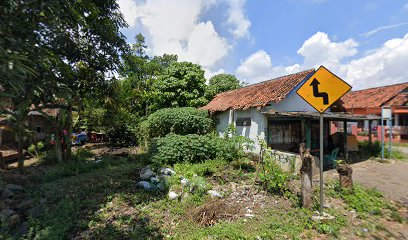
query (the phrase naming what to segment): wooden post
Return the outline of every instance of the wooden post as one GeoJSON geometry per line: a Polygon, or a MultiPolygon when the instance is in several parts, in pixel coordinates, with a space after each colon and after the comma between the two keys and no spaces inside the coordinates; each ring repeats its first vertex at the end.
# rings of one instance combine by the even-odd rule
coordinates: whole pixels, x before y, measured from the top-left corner
{"type": "Polygon", "coordinates": [[[347,135],[348,137],[347,130],[347,121],[343,121],[343,131],[344,129],[343,133],[344,141],[343,139],[344,149],[344,154],[343,152],[345,160],[348,160],[348,156],[347,141],[347,135]]]}
{"type": "Polygon", "coordinates": [[[368,120],[368,129],[369,127],[368,132],[368,138],[369,146],[373,145],[372,144],[372,120],[368,120]]]}
{"type": "Polygon", "coordinates": [[[353,170],[350,165],[346,164],[339,164],[336,169],[339,174],[339,176],[340,186],[345,189],[351,190],[353,187],[353,181],[352,176],[353,170]]]}
{"type": "Polygon", "coordinates": [[[314,159],[314,158],[310,153],[310,149],[306,148],[305,147],[305,143],[301,143],[300,146],[299,150],[302,163],[301,170],[300,168],[301,180],[301,186],[302,206],[305,208],[311,208],[313,204],[312,195],[313,195],[312,184],[312,166],[314,159]]]}
{"type": "Polygon", "coordinates": [[[5,158],[3,158],[3,154],[0,150],[0,169],[6,169],[5,158]]]}

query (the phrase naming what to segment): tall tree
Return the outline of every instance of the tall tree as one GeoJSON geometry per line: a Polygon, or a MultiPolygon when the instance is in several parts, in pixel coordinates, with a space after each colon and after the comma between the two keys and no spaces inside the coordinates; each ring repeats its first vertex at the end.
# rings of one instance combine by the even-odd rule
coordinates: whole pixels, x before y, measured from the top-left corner
{"type": "MultiPolygon", "coordinates": [[[[6,90],[2,93],[16,95],[12,100],[12,105],[17,105],[25,99],[31,102],[38,107],[41,103],[44,106],[62,97],[65,101],[67,110],[71,112],[72,107],[82,94],[92,92],[88,87],[98,87],[103,86],[106,73],[117,68],[120,61],[120,53],[127,51],[127,45],[124,37],[120,32],[120,28],[127,26],[119,10],[118,3],[114,0],[99,1],[95,0],[86,0],[78,1],[74,0],[56,1],[4,0],[0,4],[0,51],[10,53],[5,56],[0,56],[1,67],[2,71],[11,72],[7,74],[5,78],[0,78],[0,84],[6,90]],[[79,64],[86,66],[87,70],[86,78],[82,78],[84,75],[79,64]],[[27,73],[19,76],[20,72],[27,73]]],[[[15,124],[24,125],[24,121],[15,124]]]]}
{"type": "Polygon", "coordinates": [[[131,46],[131,52],[123,56],[123,62],[122,67],[120,70],[120,74],[124,81],[122,87],[122,96],[129,105],[127,107],[132,113],[140,116],[141,117],[146,116],[150,113],[149,109],[152,104],[151,96],[152,86],[158,75],[159,75],[173,62],[177,62],[177,56],[165,54],[162,56],[149,57],[146,53],[145,37],[141,34],[135,36],[136,43],[131,46]]]}
{"type": "Polygon", "coordinates": [[[234,90],[242,87],[243,85],[234,75],[222,73],[223,74],[219,74],[215,75],[209,79],[209,82],[206,94],[207,99],[210,100],[217,94],[223,92],[231,90],[234,90]]]}
{"type": "Polygon", "coordinates": [[[173,62],[156,80],[153,85],[153,94],[154,104],[153,108],[158,109],[172,107],[197,107],[205,105],[208,101],[204,96],[206,87],[204,75],[204,71],[199,65],[188,62],[173,62]]]}

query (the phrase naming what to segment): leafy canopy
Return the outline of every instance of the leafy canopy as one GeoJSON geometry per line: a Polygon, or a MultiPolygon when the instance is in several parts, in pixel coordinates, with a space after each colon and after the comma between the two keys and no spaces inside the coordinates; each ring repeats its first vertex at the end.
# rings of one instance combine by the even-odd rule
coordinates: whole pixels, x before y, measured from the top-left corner
{"type": "Polygon", "coordinates": [[[211,100],[216,94],[227,91],[232,90],[234,90],[242,87],[243,85],[234,75],[222,73],[223,74],[218,74],[214,76],[209,79],[209,83],[206,95],[209,100],[211,100]]]}
{"type": "Polygon", "coordinates": [[[205,97],[206,83],[205,85],[204,71],[199,65],[188,62],[173,62],[158,78],[153,84],[154,90],[154,96],[155,108],[157,109],[173,107],[197,107],[205,105],[208,102],[205,97]]]}

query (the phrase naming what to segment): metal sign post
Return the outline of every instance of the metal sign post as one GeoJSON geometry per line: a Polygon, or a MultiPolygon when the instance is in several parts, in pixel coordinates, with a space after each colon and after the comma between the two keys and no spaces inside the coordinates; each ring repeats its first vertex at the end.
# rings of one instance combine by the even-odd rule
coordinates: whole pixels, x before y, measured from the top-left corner
{"type": "Polygon", "coordinates": [[[323,172],[324,150],[323,140],[324,134],[324,120],[323,113],[332,105],[345,94],[351,89],[351,86],[335,75],[323,66],[321,66],[315,71],[313,75],[308,78],[297,91],[297,94],[304,100],[308,103],[320,113],[320,168],[320,210],[319,212],[322,217],[323,214],[323,172]]]}
{"type": "Polygon", "coordinates": [[[389,120],[389,150],[388,148],[389,153],[389,157],[391,158],[392,150],[392,115],[391,118],[389,120]]]}
{"type": "Polygon", "coordinates": [[[321,216],[323,213],[323,162],[324,158],[323,143],[323,133],[324,129],[323,120],[323,113],[320,113],[320,162],[319,160],[320,166],[320,211],[319,211],[321,216]]]}
{"type": "Polygon", "coordinates": [[[389,157],[391,153],[391,147],[392,135],[391,131],[392,125],[391,121],[392,119],[392,109],[389,107],[382,107],[381,110],[381,122],[382,134],[381,141],[382,161],[384,158],[384,148],[385,142],[384,144],[385,139],[384,134],[385,136],[384,124],[384,120],[387,120],[389,128],[389,157]]]}
{"type": "Polygon", "coordinates": [[[381,122],[381,159],[384,160],[384,133],[385,135],[384,126],[384,119],[383,108],[382,106],[381,122]]]}

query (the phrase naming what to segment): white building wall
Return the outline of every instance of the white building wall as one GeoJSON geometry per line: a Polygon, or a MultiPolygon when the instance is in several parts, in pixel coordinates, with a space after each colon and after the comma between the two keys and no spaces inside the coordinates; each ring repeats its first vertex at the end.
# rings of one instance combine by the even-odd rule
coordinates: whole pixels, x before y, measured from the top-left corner
{"type": "Polygon", "coordinates": [[[258,139],[265,140],[267,128],[267,117],[255,108],[251,108],[246,110],[230,110],[223,112],[219,113],[215,116],[217,124],[216,126],[216,130],[220,137],[223,137],[225,134],[229,124],[233,123],[236,129],[236,134],[247,137],[255,142],[255,147],[254,152],[259,152],[260,146],[258,139]],[[236,126],[235,122],[237,118],[247,118],[245,117],[251,118],[251,126],[236,126]],[[229,118],[231,114],[232,118],[229,118]]]}
{"type": "Polygon", "coordinates": [[[255,142],[255,147],[254,152],[258,153],[260,149],[258,138],[266,141],[266,138],[268,123],[266,115],[260,113],[271,109],[284,112],[302,111],[311,112],[316,112],[316,110],[300,97],[296,94],[295,90],[285,98],[285,99],[278,103],[271,103],[270,106],[267,106],[260,110],[256,108],[252,108],[245,110],[229,110],[216,114],[217,121],[216,130],[220,136],[224,136],[226,130],[229,124],[233,123],[236,128],[237,134],[247,137],[255,142]],[[251,117],[251,126],[236,126],[235,123],[236,119],[242,117],[251,117]]]}
{"type": "Polygon", "coordinates": [[[271,105],[266,107],[265,107],[264,111],[272,109],[279,111],[286,112],[300,111],[301,113],[302,111],[309,112],[316,112],[316,110],[300,97],[296,92],[292,92],[292,93],[288,95],[285,99],[276,104],[277,103],[271,103],[271,105]]]}
{"type": "Polygon", "coordinates": [[[252,151],[259,153],[260,147],[259,140],[266,140],[267,124],[267,119],[265,115],[255,108],[251,108],[246,110],[238,110],[234,111],[234,124],[237,118],[251,117],[251,126],[235,126],[238,135],[244,136],[250,139],[255,142],[255,149],[252,151]]]}
{"type": "Polygon", "coordinates": [[[230,110],[226,110],[228,111],[218,113],[215,115],[216,121],[216,130],[220,137],[223,137],[228,127],[229,123],[230,110]]]}

